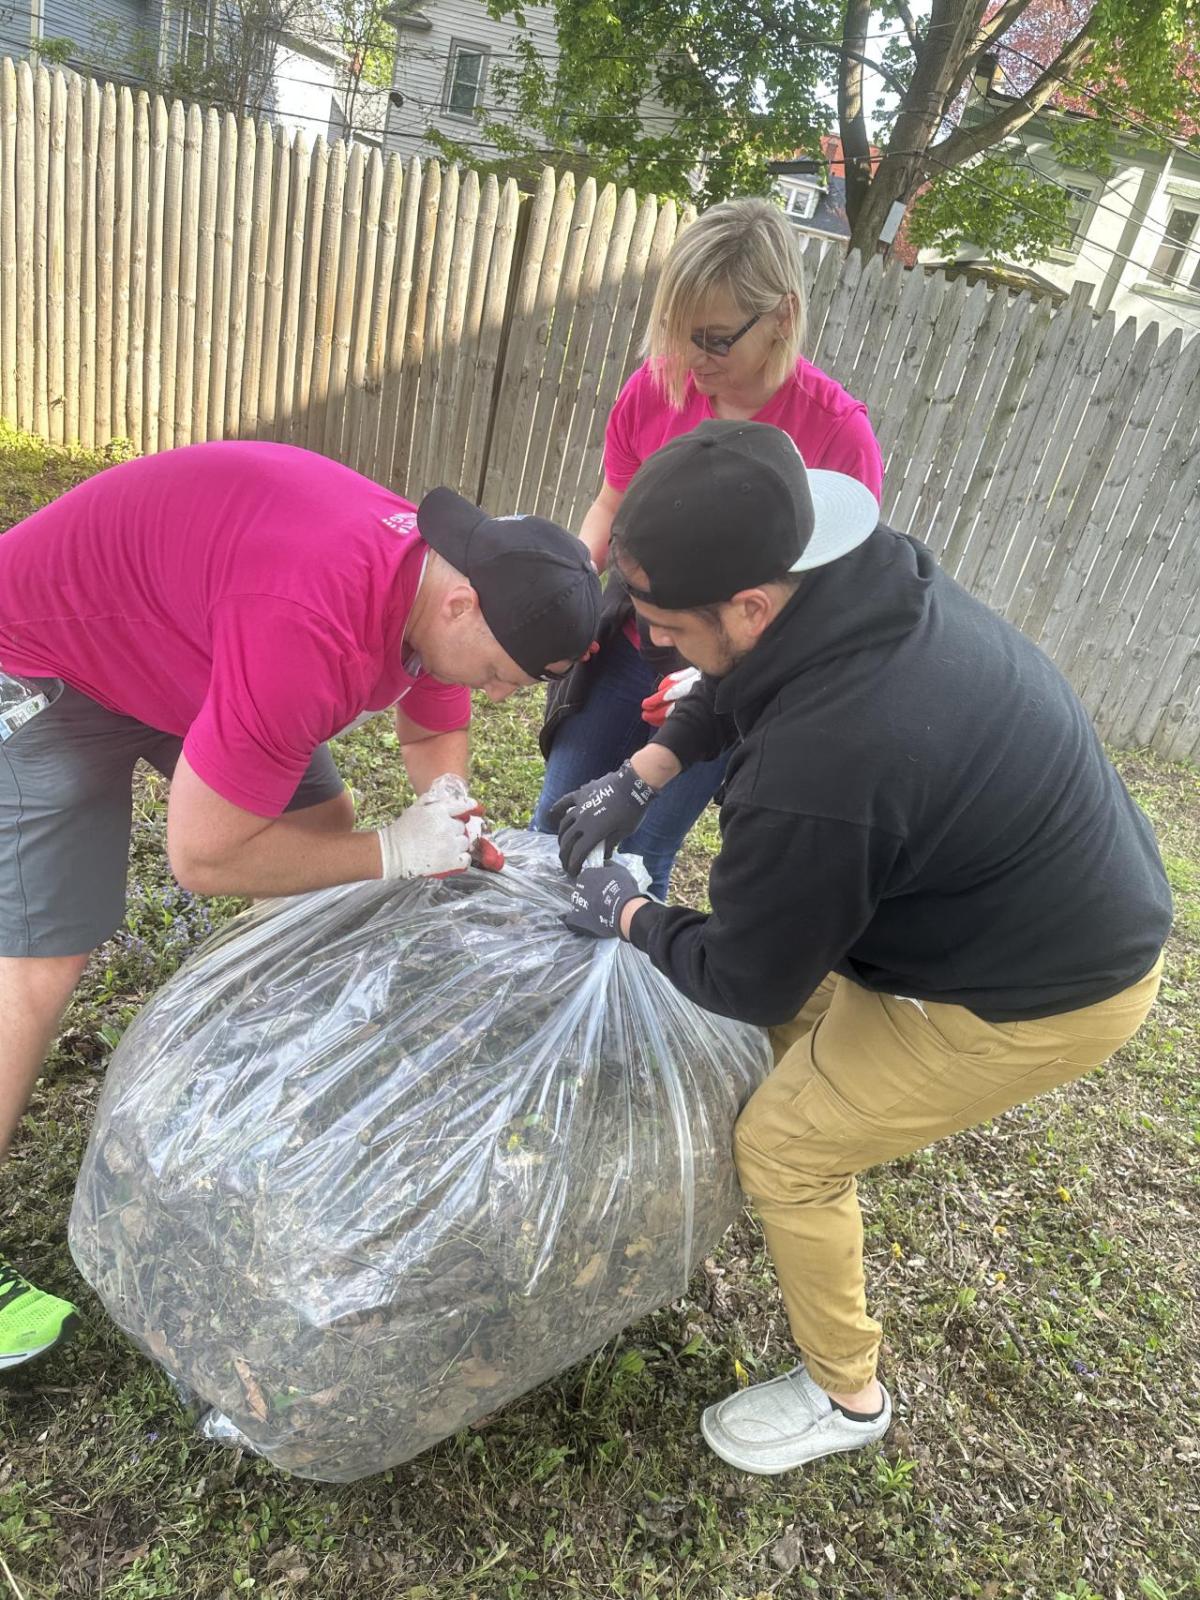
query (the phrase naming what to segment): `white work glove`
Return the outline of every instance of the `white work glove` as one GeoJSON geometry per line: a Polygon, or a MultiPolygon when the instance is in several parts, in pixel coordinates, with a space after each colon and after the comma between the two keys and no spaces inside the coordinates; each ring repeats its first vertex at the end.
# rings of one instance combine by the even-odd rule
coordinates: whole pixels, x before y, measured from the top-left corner
{"type": "Polygon", "coordinates": [[[461,781],[440,778],[392,823],[378,831],[382,858],[382,880],[389,881],[418,876],[442,876],[467,870],[471,860],[471,848],[482,832],[481,809],[470,797],[461,781]],[[455,783],[462,789],[455,793],[455,783]]]}

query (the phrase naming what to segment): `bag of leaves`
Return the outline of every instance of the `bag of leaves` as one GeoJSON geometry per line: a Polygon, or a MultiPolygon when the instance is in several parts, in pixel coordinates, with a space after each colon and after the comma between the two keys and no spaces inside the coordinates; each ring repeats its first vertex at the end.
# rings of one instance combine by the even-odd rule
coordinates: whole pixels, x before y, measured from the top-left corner
{"type": "Polygon", "coordinates": [[[735,1114],[771,1066],[765,1034],[696,1009],[629,945],[578,938],[560,923],[571,893],[551,837],[513,830],[499,836],[507,870],[393,884],[360,884],[274,902],[245,913],[193,958],[141,1012],[113,1056],[75,1196],[69,1237],[76,1263],[121,1328],[210,1410],[209,1435],[237,1438],[281,1467],[323,1481],[349,1481],[402,1462],[578,1361],[634,1320],[682,1294],[695,1264],[715,1246],[740,1204],[731,1148],[735,1114]]]}

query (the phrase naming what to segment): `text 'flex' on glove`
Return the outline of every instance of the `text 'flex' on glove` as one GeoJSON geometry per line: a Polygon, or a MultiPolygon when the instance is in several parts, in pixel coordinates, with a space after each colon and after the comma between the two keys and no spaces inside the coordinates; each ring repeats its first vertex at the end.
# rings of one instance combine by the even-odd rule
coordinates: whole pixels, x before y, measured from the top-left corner
{"type": "Polygon", "coordinates": [[[620,936],[620,918],[625,907],[631,900],[644,897],[645,891],[641,889],[630,871],[619,863],[610,862],[604,865],[587,868],[579,876],[572,890],[571,909],[562,918],[564,925],[573,932],[593,938],[615,938],[620,936]]]}

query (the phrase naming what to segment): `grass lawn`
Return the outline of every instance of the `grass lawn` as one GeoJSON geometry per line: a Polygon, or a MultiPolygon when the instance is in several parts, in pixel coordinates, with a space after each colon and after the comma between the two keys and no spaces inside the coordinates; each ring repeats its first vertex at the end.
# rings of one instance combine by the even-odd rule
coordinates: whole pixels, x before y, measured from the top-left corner
{"type": "MultiPolygon", "coordinates": [[[[758,1227],[747,1214],[677,1303],[480,1427],[377,1479],[334,1489],[290,1479],[258,1460],[197,1440],[163,1377],[118,1335],[75,1274],[64,1239],[72,1188],[108,1053],[138,1006],[233,903],[201,903],[174,886],[164,867],[162,782],[146,778],[135,811],[130,925],[95,958],[0,1182],[0,1243],[42,1285],[80,1301],[88,1326],[64,1351],[0,1380],[0,1597],[103,1596],[108,1600],[256,1595],[396,1600],[541,1600],[552,1596],[721,1597],[726,1600],[781,1596],[1147,1600],[1200,1595],[1200,1310],[1197,1233],[1200,1210],[1200,773],[1124,755],[1120,767],[1158,828],[1178,899],[1161,1005],[1135,1044],[1089,1080],[867,1177],[863,1185],[873,1306],[886,1325],[884,1372],[900,1416],[881,1449],[772,1481],[732,1473],[706,1451],[696,1430],[700,1407],[739,1382],[779,1370],[791,1352],[758,1227]]],[[[539,784],[536,695],[479,711],[474,786],[502,824],[526,819],[539,784]]],[[[0,434],[0,526],[6,526],[105,462],[0,434]]],[[[406,800],[385,718],[341,741],[340,762],[367,822],[393,814],[406,800]]],[[[710,814],[690,844],[679,895],[697,900],[717,832],[710,814]]]]}

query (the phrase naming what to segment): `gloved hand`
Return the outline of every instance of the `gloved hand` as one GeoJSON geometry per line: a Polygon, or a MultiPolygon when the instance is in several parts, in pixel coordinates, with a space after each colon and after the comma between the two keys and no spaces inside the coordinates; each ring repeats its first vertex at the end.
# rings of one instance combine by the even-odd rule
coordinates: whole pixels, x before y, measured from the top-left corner
{"type": "Polygon", "coordinates": [[[611,863],[587,868],[579,874],[572,892],[571,909],[561,920],[570,931],[593,938],[614,938],[620,936],[620,919],[622,911],[631,900],[645,897],[645,891],[640,888],[630,871],[619,863],[611,863]]]}
{"type": "Polygon", "coordinates": [[[653,726],[661,726],[670,714],[675,702],[687,695],[699,680],[701,675],[698,669],[693,667],[680,670],[666,675],[654,693],[642,701],[642,720],[653,726]]]}
{"type": "Polygon", "coordinates": [[[466,870],[471,861],[471,849],[482,833],[482,808],[469,798],[441,796],[433,785],[396,819],[378,832],[382,858],[382,878],[386,881],[418,876],[442,876],[466,870]]]}
{"type": "Polygon", "coordinates": [[[606,860],[620,843],[635,831],[657,791],[639,777],[628,759],[619,769],[587,784],[564,796],[551,811],[549,819],[558,829],[560,858],[564,871],[576,877],[593,848],[604,845],[606,860]]]}

